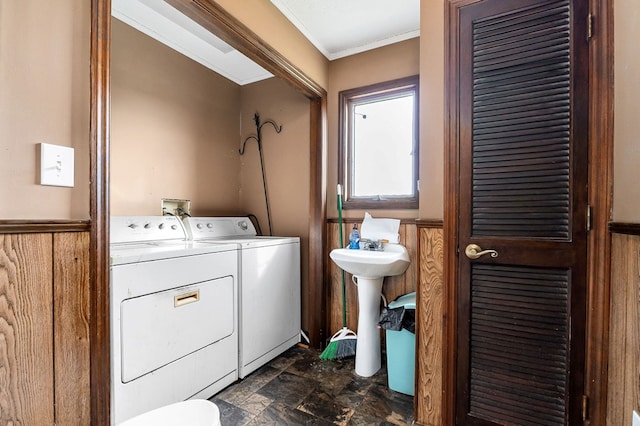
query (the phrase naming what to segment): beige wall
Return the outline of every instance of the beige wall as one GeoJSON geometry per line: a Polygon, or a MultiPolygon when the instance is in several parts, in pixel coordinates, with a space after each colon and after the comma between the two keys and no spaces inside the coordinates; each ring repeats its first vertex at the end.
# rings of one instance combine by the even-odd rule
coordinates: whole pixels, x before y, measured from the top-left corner
{"type": "Polygon", "coordinates": [[[637,168],[640,163],[640,142],[637,137],[640,133],[640,121],[637,116],[640,109],[640,57],[637,42],[640,38],[640,2],[635,1],[617,0],[614,4],[614,12],[615,30],[614,39],[615,73],[614,110],[615,115],[614,124],[614,178],[613,221],[640,223],[640,175],[637,168]]]}
{"type": "Polygon", "coordinates": [[[254,32],[263,40],[295,65],[314,81],[324,88],[328,88],[328,61],[295,27],[269,0],[215,0],[219,5],[254,32]]]}
{"type": "Polygon", "coordinates": [[[444,47],[445,43],[444,12],[445,0],[421,0],[420,72],[420,191],[419,218],[424,219],[443,219],[444,215],[444,131],[444,47]]]}
{"type": "Polygon", "coordinates": [[[22,0],[18,1],[0,1],[0,201],[0,219],[84,219],[89,217],[89,71],[90,49],[90,14],[91,2],[76,0],[62,0],[51,2],[22,0]],[[75,188],[40,186],[37,170],[37,144],[43,142],[75,148],[75,188]]]}
{"type": "Polygon", "coordinates": [[[112,53],[111,178],[111,215],[160,215],[161,198],[178,198],[191,200],[192,214],[236,214],[239,208],[239,189],[240,166],[238,157],[240,86],[224,78],[123,23],[113,18],[112,53]]]}
{"type": "MultiPolygon", "coordinates": [[[[262,122],[268,119],[274,120],[283,129],[278,135],[269,123],[262,128],[262,147],[272,221],[273,235],[296,236],[301,237],[302,311],[302,328],[307,329],[306,305],[308,290],[308,244],[310,181],[310,147],[309,143],[310,127],[310,105],[308,99],[280,80],[273,78],[241,87],[242,128],[242,140],[251,135],[256,135],[256,127],[253,119],[255,112],[259,114],[262,122]]],[[[241,162],[240,187],[240,204],[244,212],[254,214],[258,217],[263,233],[268,234],[268,226],[257,142],[250,140],[246,145],[245,154],[237,160],[241,162]]]]}
{"type": "MultiPolygon", "coordinates": [[[[405,41],[332,61],[329,67],[330,76],[327,100],[327,119],[328,123],[327,146],[328,161],[327,174],[327,217],[337,217],[337,209],[336,190],[338,170],[338,129],[339,115],[338,96],[340,91],[419,74],[420,41],[418,37],[405,41]]],[[[418,218],[418,210],[376,210],[369,213],[376,217],[418,218]]],[[[363,210],[344,210],[344,216],[351,218],[361,218],[365,215],[363,210]]],[[[421,142],[420,150],[424,149],[421,142]]]]}

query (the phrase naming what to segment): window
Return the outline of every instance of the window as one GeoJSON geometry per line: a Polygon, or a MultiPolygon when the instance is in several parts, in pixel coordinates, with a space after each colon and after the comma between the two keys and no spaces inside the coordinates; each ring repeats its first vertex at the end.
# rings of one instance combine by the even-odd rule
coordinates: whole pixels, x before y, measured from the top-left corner
{"type": "Polygon", "coordinates": [[[418,209],[418,76],[405,78],[340,92],[339,180],[346,190],[344,208],[381,209],[418,209]]]}

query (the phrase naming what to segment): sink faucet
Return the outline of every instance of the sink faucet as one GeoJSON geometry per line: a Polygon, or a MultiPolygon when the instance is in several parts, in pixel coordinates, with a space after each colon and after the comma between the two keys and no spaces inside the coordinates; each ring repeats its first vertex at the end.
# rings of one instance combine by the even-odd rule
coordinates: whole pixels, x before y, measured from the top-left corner
{"type": "Polygon", "coordinates": [[[383,245],[383,243],[388,242],[388,240],[373,240],[361,238],[360,241],[360,245],[361,249],[375,251],[382,251],[384,250],[383,245]]]}

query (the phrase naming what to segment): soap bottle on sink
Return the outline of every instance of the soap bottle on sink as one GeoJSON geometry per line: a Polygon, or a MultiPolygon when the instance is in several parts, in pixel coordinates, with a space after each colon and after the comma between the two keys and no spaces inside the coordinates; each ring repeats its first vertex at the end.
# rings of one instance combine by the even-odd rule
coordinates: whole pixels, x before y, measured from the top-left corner
{"type": "Polygon", "coordinates": [[[359,243],[360,239],[360,235],[358,230],[357,228],[357,224],[354,224],[352,230],[350,234],[349,243],[349,249],[359,249],[360,247],[359,243]]]}

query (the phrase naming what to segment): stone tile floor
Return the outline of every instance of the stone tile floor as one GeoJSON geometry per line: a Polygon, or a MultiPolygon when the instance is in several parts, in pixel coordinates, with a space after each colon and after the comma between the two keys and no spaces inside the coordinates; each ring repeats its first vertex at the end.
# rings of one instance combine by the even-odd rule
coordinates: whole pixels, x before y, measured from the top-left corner
{"type": "Polygon", "coordinates": [[[319,351],[298,347],[294,347],[242,380],[232,385],[210,399],[220,408],[222,426],[259,425],[411,425],[413,421],[413,397],[390,390],[387,386],[387,375],[384,367],[372,377],[366,379],[355,374],[353,357],[342,360],[326,361],[320,360],[319,351]]]}

